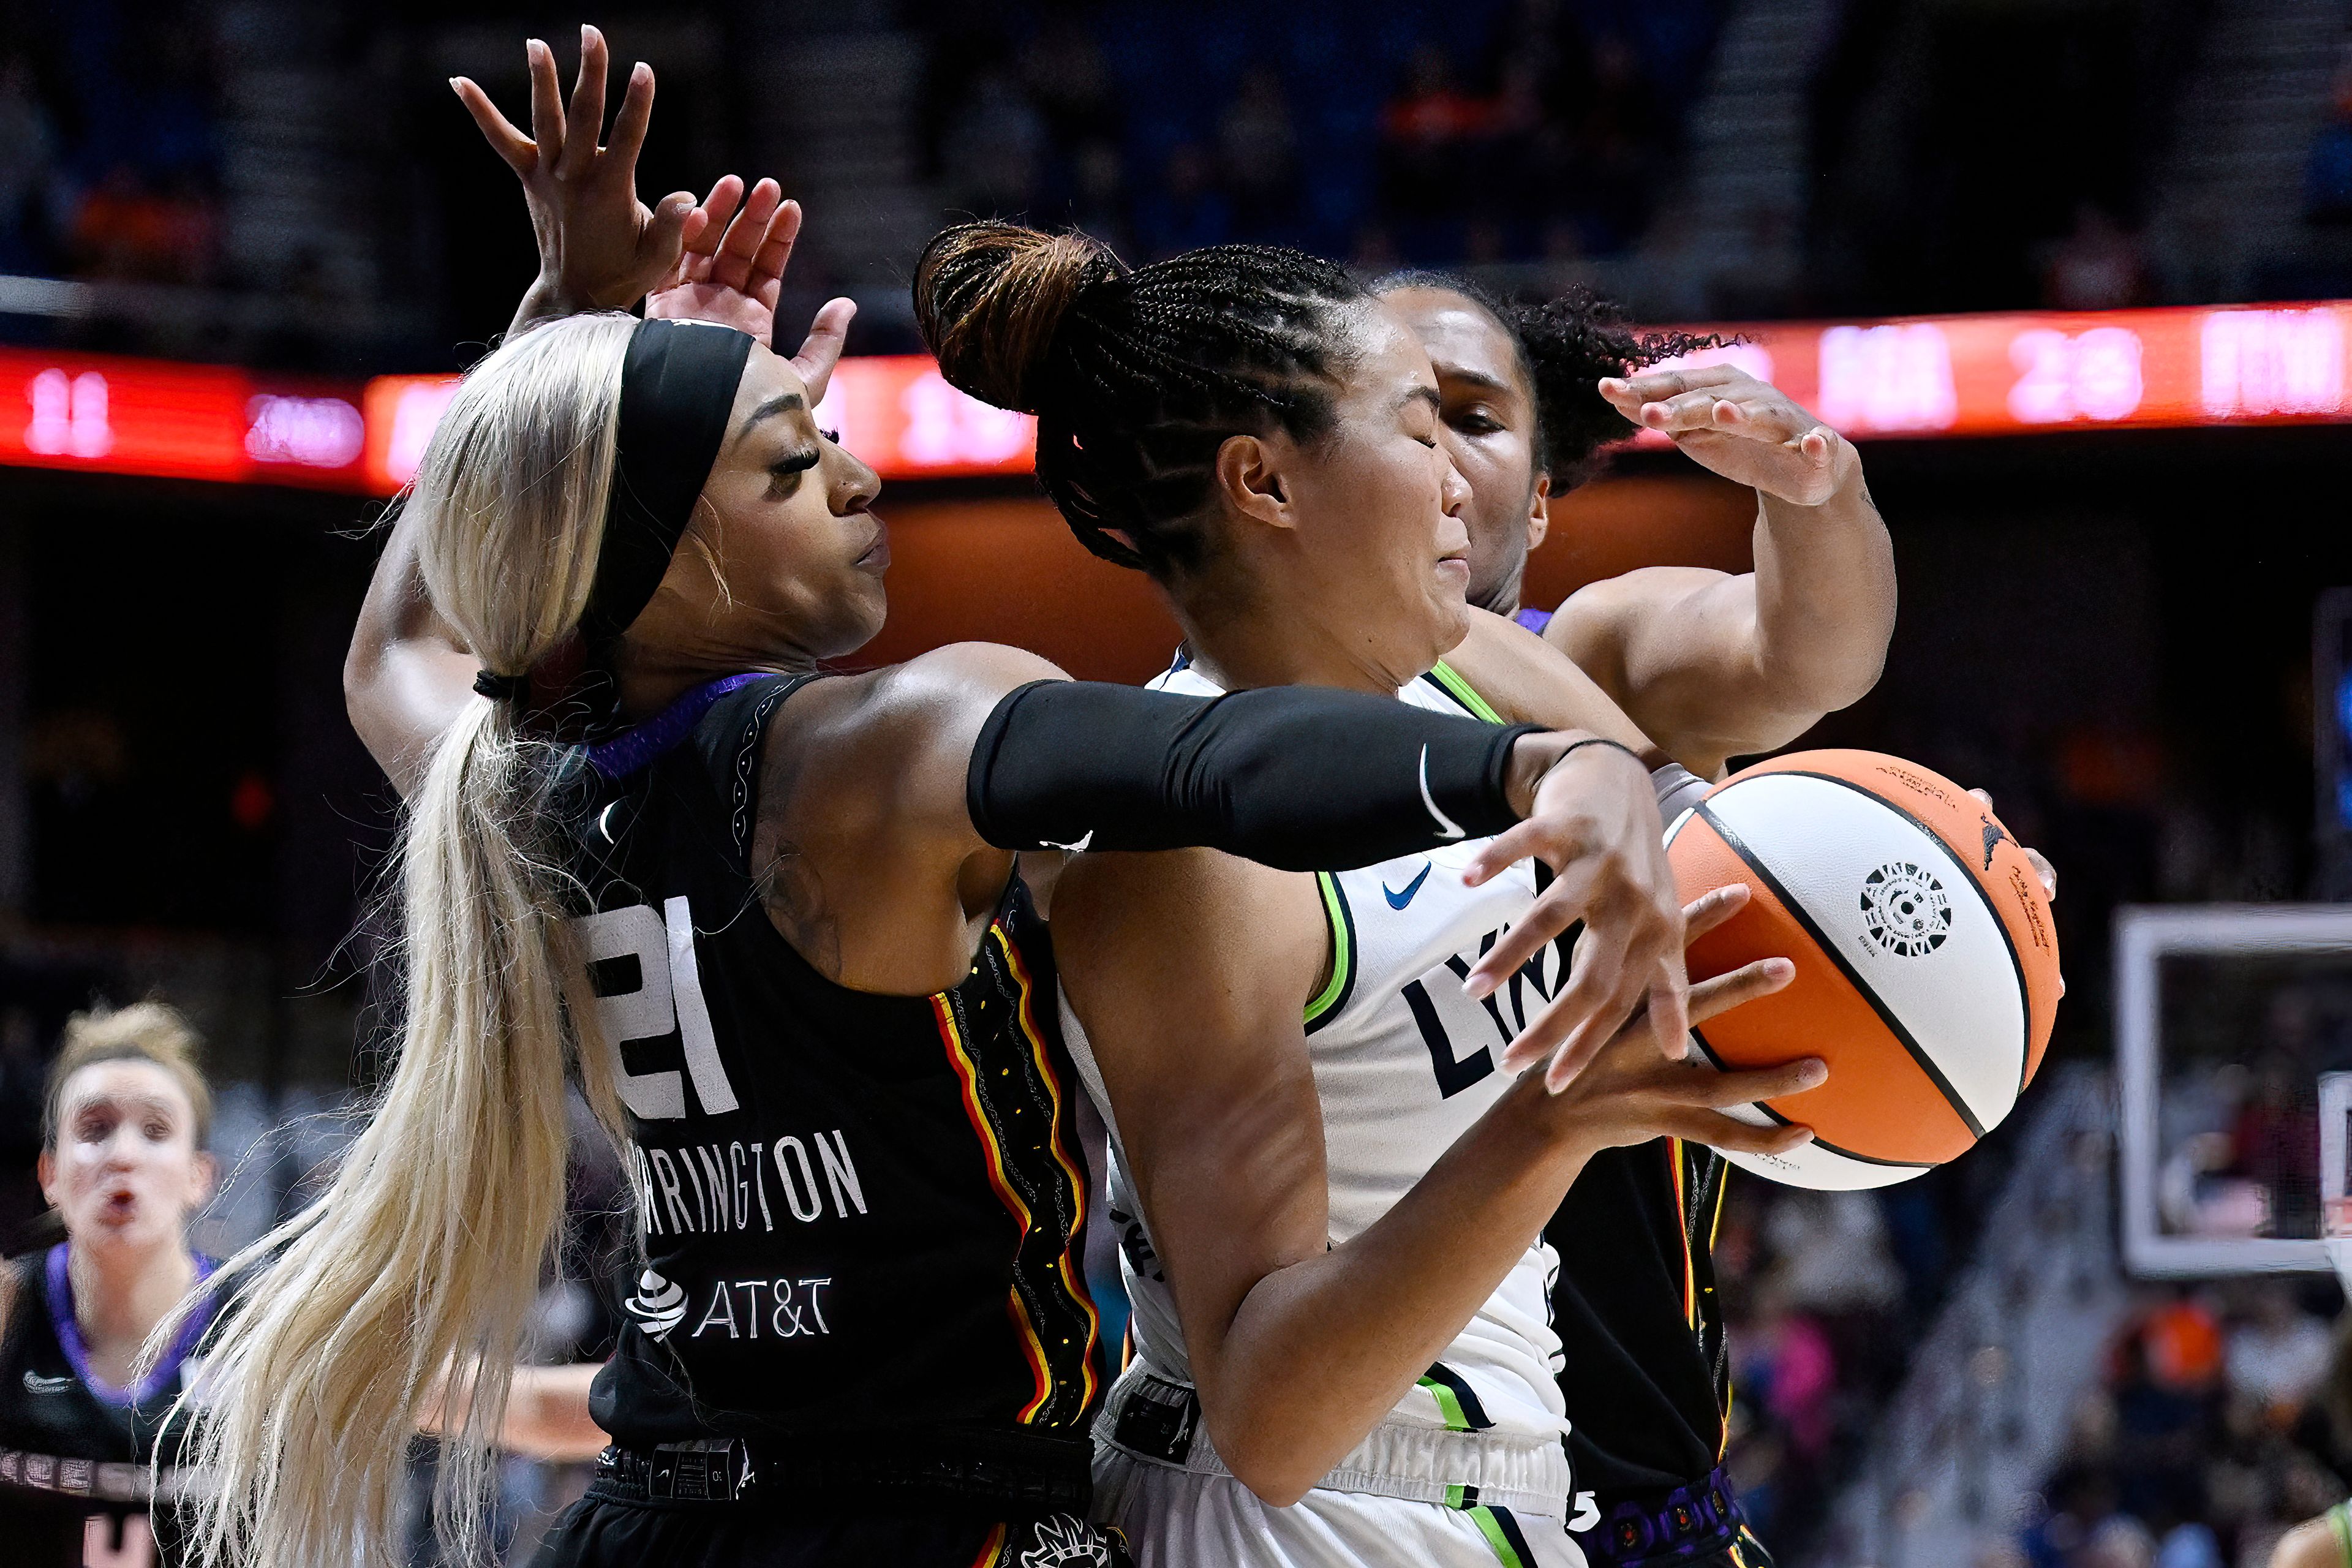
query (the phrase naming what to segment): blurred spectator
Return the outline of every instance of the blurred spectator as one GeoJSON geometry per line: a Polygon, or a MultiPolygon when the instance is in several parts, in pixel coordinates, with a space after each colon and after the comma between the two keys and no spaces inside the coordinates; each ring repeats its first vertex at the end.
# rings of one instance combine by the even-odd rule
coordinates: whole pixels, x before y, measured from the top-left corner
{"type": "Polygon", "coordinates": [[[2303,1310],[2287,1286],[2266,1282],[2254,1290],[2249,1318],[2231,1331],[2226,1343],[2227,1385],[2232,1395],[2249,1401],[2277,1426],[2291,1426],[2326,1379],[2334,1346],[2328,1326],[2317,1317],[2303,1310]]]}
{"type": "Polygon", "coordinates": [[[2317,1117],[2312,1072],[2284,1049],[2264,1048],[2256,1060],[2253,1090],[2237,1115],[2231,1135],[2231,1170],[2269,1195],[2272,1235],[2314,1235],[2317,1217],[2317,1117]]]}
{"type": "Polygon", "coordinates": [[[2068,310],[2105,310],[2145,303],[2147,293],[2147,264],[2138,237],[2123,228],[2110,213],[2095,204],[2084,203],[2076,208],[2074,228],[2053,250],[2043,278],[2043,302],[2048,308],[2068,310]]]}
{"type": "Polygon", "coordinates": [[[1876,1194],[1865,1192],[1818,1192],[1792,1190],[1772,1208],[1767,1232],[1775,1253],[1781,1260],[1778,1278],[1792,1303],[1800,1309],[1830,1315],[1885,1312],[1895,1304],[1903,1284],[1888,1248],[1885,1221],[1876,1194]]]}
{"type": "Polygon", "coordinates": [[[2165,1534],[2156,1552],[2153,1568],[2224,1568],[2219,1543],[2212,1530],[2203,1522],[2190,1521],[2176,1525],[2165,1534]]]}
{"type": "Polygon", "coordinates": [[[2211,1391],[2219,1382],[2223,1365],[2224,1345],[2221,1325],[2213,1311],[2200,1300],[2186,1296],[2157,1307],[2144,1315],[2135,1332],[2128,1334],[2116,1351],[2117,1389],[2135,1388],[2141,1379],[2162,1392],[2195,1397],[2211,1391]]]}
{"type": "Polygon", "coordinates": [[[1809,1466],[1824,1456],[1832,1436],[1832,1401],[1837,1386],[1836,1357],[1824,1326],[1812,1315],[1796,1310],[1791,1293],[1779,1280],[1770,1280],[1756,1291],[1755,1309],[1735,1344],[1736,1379],[1786,1435],[1792,1458],[1809,1466]]]}
{"type": "Polygon", "coordinates": [[[2092,1394],[2076,1415],[2066,1456],[2042,1490],[2051,1505],[2026,1521],[2018,1542],[2032,1568],[2117,1568],[2127,1562],[2147,1568],[2266,1568],[2280,1535],[2291,1523],[2315,1516],[2345,1496],[2337,1417],[2352,1426],[2352,1361],[2326,1354],[2334,1337],[2300,1306],[2294,1288],[2264,1279],[2236,1297],[2244,1312],[2225,1327],[2202,1294],[2161,1299],[2126,1327],[2112,1350],[2105,1388],[2092,1394]],[[2299,1389],[2304,1418],[2291,1429],[2266,1405],[2271,1391],[2289,1384],[2299,1389]],[[2227,1405],[2216,1407],[2223,1343],[2228,1346],[2227,1405]]]}
{"type": "MultiPolygon", "coordinates": [[[[1160,256],[1204,236],[1346,251],[1363,267],[1573,259],[1622,249],[1645,226],[1688,93],[1661,91],[1661,79],[1686,84],[1723,8],[1712,0],[1683,0],[1672,18],[1645,12],[1622,33],[1590,35],[1591,8],[1551,0],[1514,0],[1480,36],[1419,43],[1383,101],[1362,71],[1287,80],[1272,62],[1324,47],[1329,28],[1360,26],[1360,18],[1335,0],[1276,8],[1247,51],[1170,47],[1160,26],[1123,27],[1116,40],[1100,34],[1087,7],[1064,4],[985,14],[921,0],[909,6],[932,43],[919,120],[947,209],[1029,213],[1036,222],[1075,221],[1108,237],[1133,229],[1141,256],[1160,256]],[[1333,126],[1377,125],[1369,167],[1329,142],[1333,126]]],[[[1147,6],[1144,21],[1186,23],[1182,8],[1147,6]]]]}

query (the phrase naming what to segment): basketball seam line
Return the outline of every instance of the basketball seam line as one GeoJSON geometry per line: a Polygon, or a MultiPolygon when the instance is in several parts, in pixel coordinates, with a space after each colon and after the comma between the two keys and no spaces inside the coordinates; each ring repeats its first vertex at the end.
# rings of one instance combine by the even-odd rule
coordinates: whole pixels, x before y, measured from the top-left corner
{"type": "Polygon", "coordinates": [[[1908,821],[1932,841],[1962,873],[1962,880],[1979,894],[2011,960],[2021,1002],[2021,1030],[2018,1094],[2021,1097],[2029,1080],[2032,1059],[2032,1000],[2016,945],[1997,906],[1973,869],[1934,827],[1898,804],[1837,775],[1788,768],[1781,773],[1817,779],[1841,785],[1876,802],[1908,821]]]}
{"type": "Polygon", "coordinates": [[[1940,1068],[1873,988],[1834,945],[1811,916],[1728,825],[1703,802],[1696,808],[1729,847],[1767,886],[1786,910],[1801,925],[1909,1054],[1966,1125],[1974,1139],[1982,1139],[1986,1129],[1940,1068]]]}
{"type": "MultiPolygon", "coordinates": [[[[1886,1167],[1924,1170],[1936,1168],[1935,1163],[1904,1161],[1864,1155],[1827,1142],[1816,1131],[1811,1146],[1858,1163],[1886,1167]]],[[[1718,1071],[1730,1071],[1695,1024],[1690,1030],[1691,1037],[1718,1071]]],[[[1799,1125],[1777,1111],[1765,1101],[1749,1102],[1753,1108],[1781,1126],[1799,1125]]]]}

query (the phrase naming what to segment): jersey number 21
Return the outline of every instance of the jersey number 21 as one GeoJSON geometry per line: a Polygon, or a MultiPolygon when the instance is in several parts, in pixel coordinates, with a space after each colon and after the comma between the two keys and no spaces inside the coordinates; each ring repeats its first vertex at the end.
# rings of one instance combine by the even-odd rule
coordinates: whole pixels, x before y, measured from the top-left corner
{"type": "MultiPolygon", "coordinates": [[[[616,1051],[623,1042],[677,1036],[700,1109],[710,1116],[735,1110],[739,1103],[723,1068],[699,979],[687,898],[667,898],[659,911],[643,903],[583,917],[573,922],[598,993],[597,1016],[606,1044],[616,1051]],[[637,975],[633,988],[605,992],[604,982],[627,984],[614,960],[634,957],[637,975]]],[[[619,1068],[619,1094],[632,1113],[647,1120],[683,1119],[687,1114],[682,1076],[677,1069],[634,1074],[619,1068]]]]}

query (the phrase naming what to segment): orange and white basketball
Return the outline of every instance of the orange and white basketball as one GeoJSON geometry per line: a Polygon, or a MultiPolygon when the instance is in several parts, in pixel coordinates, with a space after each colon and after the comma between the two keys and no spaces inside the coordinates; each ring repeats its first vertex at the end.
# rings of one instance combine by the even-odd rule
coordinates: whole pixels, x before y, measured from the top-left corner
{"type": "Polygon", "coordinates": [[[1756,1068],[1815,1055],[1832,1069],[1822,1087],[1734,1113],[1809,1126],[1816,1141],[1786,1157],[1728,1155],[1737,1163],[1779,1183],[1843,1190],[1892,1184],[1959,1155],[2005,1118],[2041,1062],[2063,986],[2050,905],[2030,859],[1992,812],[1958,785],[1918,765],[1867,751],[1823,750],[1784,755],[1734,774],[1668,826],[1669,854],[1685,900],[1737,880],[1753,889],[1748,906],[1691,945],[1688,969],[1694,983],[1769,955],[1791,958],[1797,972],[1788,987],[1697,1026],[1693,1038],[1720,1068],[1756,1068]]]}

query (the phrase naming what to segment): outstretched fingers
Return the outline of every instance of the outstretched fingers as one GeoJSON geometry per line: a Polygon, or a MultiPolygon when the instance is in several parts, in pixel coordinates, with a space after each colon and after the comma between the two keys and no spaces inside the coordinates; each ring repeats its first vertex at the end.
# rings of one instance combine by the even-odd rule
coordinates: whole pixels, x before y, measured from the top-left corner
{"type": "Polygon", "coordinates": [[[743,197],[744,184],[740,176],[730,174],[721,175],[688,217],[684,233],[683,276],[687,281],[702,282],[709,279],[717,252],[743,197]]]}
{"type": "Polygon", "coordinates": [[[762,178],[751,188],[742,206],[727,227],[714,254],[709,281],[721,287],[749,294],[754,259],[764,242],[771,222],[782,203],[781,187],[773,179],[762,178]]]}
{"type": "Polygon", "coordinates": [[[536,164],[538,153],[537,144],[506,118],[477,83],[466,77],[452,77],[449,84],[489,144],[501,159],[520,175],[528,175],[536,164]]]}
{"type": "Polygon", "coordinates": [[[803,220],[803,209],[796,200],[782,200],[776,208],[751,261],[749,291],[756,294],[768,293],[767,302],[772,307],[803,220]]]}
{"type": "Polygon", "coordinates": [[[614,163],[618,171],[634,184],[634,163],[641,150],[649,126],[655,94],[655,75],[650,66],[641,60],[633,66],[604,155],[614,163]]]}
{"type": "Polygon", "coordinates": [[[530,82],[532,138],[537,146],[553,155],[562,147],[565,136],[565,116],[560,82],[551,51],[544,41],[534,38],[527,42],[527,66],[530,82]]]}
{"type": "Polygon", "coordinates": [[[1812,1130],[1801,1125],[1774,1123],[1759,1126],[1715,1111],[1695,1110],[1667,1120],[1674,1124],[1666,1129],[1675,1136],[1727,1153],[1784,1156],[1815,1141],[1812,1130]]]}
{"type": "Polygon", "coordinates": [[[1738,367],[1726,363],[1709,365],[1649,371],[1624,377],[1602,377],[1596,384],[1601,395],[1628,417],[1638,420],[1638,409],[1644,404],[1658,402],[1696,391],[1729,386],[1746,375],[1738,367]]]}
{"type": "Polygon", "coordinates": [[[1698,983],[1690,988],[1690,1023],[1698,1024],[1706,1022],[1738,1006],[1785,988],[1794,978],[1795,965],[1784,956],[1759,959],[1728,973],[1698,983]]]}
{"type": "Polygon", "coordinates": [[[1661,958],[1659,977],[1653,983],[1644,1005],[1651,1030],[1664,1058],[1679,1061],[1688,1055],[1690,988],[1684,952],[1675,952],[1661,958]]]}
{"type": "Polygon", "coordinates": [[[1646,987],[1651,965],[1643,963],[1638,975],[1628,976],[1626,962],[1633,934],[1622,922],[1599,927],[1588,922],[1575,945],[1567,984],[1506,1048],[1500,1061],[1507,1070],[1517,1070],[1559,1049],[1553,1066],[1571,1077],[1630,1016],[1646,987]]]}
{"type": "Polygon", "coordinates": [[[1688,1082],[1685,1092],[1675,1097],[1691,1104],[1717,1110],[1790,1097],[1820,1087],[1829,1079],[1828,1066],[1819,1058],[1805,1058],[1769,1068],[1695,1075],[1688,1082]]]}
{"type": "Polygon", "coordinates": [[[571,178],[585,174],[594,163],[604,119],[608,57],[603,36],[593,26],[583,25],[581,31],[581,61],[567,110],[562,146],[555,171],[559,177],[571,178]]]}
{"type": "Polygon", "coordinates": [[[812,408],[824,401],[831,376],[845,349],[847,331],[857,310],[855,301],[843,296],[827,301],[817,312],[798,352],[793,355],[791,363],[807,388],[812,408]]]}

